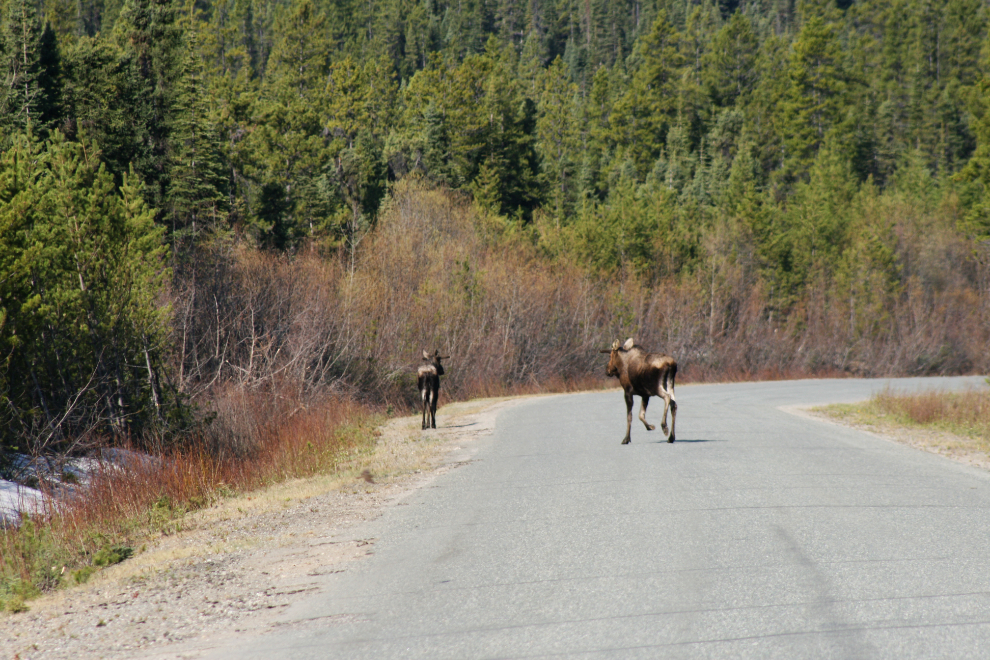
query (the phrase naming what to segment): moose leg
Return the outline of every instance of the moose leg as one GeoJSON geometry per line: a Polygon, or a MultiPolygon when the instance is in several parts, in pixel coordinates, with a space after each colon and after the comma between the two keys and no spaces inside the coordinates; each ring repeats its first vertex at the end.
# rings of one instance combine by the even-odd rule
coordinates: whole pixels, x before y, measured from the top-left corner
{"type": "Polygon", "coordinates": [[[676,414],[677,406],[674,393],[674,387],[675,373],[669,373],[669,380],[665,375],[665,386],[664,391],[665,407],[662,425],[662,430],[667,433],[666,418],[668,407],[671,414],[671,420],[670,431],[668,437],[668,442],[672,444],[675,440],[675,434],[674,430],[676,418],[676,414]]]}
{"type": "Polygon", "coordinates": [[[431,424],[433,429],[437,428],[435,419],[438,396],[439,387],[435,387],[432,392],[431,403],[430,401],[431,424]]]}
{"type": "Polygon", "coordinates": [[[632,410],[634,402],[633,394],[630,392],[625,392],[624,394],[627,411],[627,427],[624,439],[623,439],[621,444],[629,444],[631,440],[630,434],[631,428],[632,410]]]}
{"type": "Polygon", "coordinates": [[[641,408],[639,415],[639,419],[645,426],[648,431],[652,431],[656,427],[650,424],[646,420],[646,412],[649,400],[649,396],[642,396],[641,399],[642,403],[641,408]]]}
{"type": "Polygon", "coordinates": [[[429,389],[421,389],[422,409],[422,429],[424,430],[428,428],[427,423],[427,418],[429,402],[429,389]]]}
{"type": "Polygon", "coordinates": [[[671,418],[670,434],[668,438],[668,442],[672,444],[675,440],[675,428],[677,405],[676,401],[673,398],[673,393],[671,393],[671,400],[670,404],[671,418]]]}
{"type": "Polygon", "coordinates": [[[671,387],[668,387],[668,373],[664,373],[661,377],[659,385],[660,396],[663,398],[665,403],[664,410],[661,422],[661,428],[665,436],[669,434],[667,423],[667,415],[670,404],[672,392],[672,380],[670,381],[671,387]]]}

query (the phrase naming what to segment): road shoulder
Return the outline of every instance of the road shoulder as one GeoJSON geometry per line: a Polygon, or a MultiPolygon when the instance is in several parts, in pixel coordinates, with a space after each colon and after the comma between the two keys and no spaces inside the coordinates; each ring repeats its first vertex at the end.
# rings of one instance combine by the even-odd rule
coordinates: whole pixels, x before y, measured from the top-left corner
{"type": "Polygon", "coordinates": [[[865,422],[837,416],[820,407],[794,406],[780,406],[780,410],[798,416],[861,431],[875,437],[939,455],[969,466],[990,471],[990,455],[972,439],[946,432],[927,429],[908,428],[894,423],[881,421],[865,422]]]}
{"type": "Polygon", "coordinates": [[[471,459],[473,440],[493,433],[497,413],[535,397],[515,397],[448,404],[438,412],[439,429],[421,432],[419,416],[394,419],[382,428],[373,453],[361,460],[359,469],[344,477],[327,476],[288,482],[231,499],[185,517],[182,532],[152,541],[134,558],[100,573],[90,583],[53,593],[30,603],[30,612],[0,617],[0,642],[6,659],[55,658],[197,657],[196,649],[211,647],[231,635],[258,634],[270,629],[276,616],[299,595],[313,596],[320,588],[319,576],[342,571],[372,552],[374,541],[347,534],[441,475],[471,459]],[[367,470],[365,477],[353,475],[367,470]]]}

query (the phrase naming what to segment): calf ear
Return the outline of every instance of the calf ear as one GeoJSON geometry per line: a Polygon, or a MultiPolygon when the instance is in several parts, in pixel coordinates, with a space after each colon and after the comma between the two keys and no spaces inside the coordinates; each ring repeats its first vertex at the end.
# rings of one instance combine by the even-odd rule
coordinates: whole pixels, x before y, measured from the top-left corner
{"type": "Polygon", "coordinates": [[[422,352],[422,356],[424,360],[429,360],[430,358],[430,356],[426,350],[423,350],[422,352]]]}
{"type": "Polygon", "coordinates": [[[624,344],[623,347],[624,350],[629,350],[633,348],[635,344],[634,338],[630,337],[629,337],[624,344]]]}

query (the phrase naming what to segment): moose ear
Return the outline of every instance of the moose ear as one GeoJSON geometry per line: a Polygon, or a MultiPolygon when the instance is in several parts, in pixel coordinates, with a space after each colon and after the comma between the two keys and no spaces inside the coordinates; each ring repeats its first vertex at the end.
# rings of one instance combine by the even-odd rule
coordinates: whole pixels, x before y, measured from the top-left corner
{"type": "Polygon", "coordinates": [[[605,354],[609,354],[613,351],[609,350],[600,350],[599,353],[605,354]]]}
{"type": "Polygon", "coordinates": [[[430,358],[430,356],[426,350],[423,350],[422,355],[423,359],[425,360],[429,360],[430,358]]]}
{"type": "Polygon", "coordinates": [[[444,356],[440,356],[439,354],[437,355],[438,359],[449,359],[450,356],[448,355],[444,356]]]}
{"type": "Polygon", "coordinates": [[[634,338],[630,337],[626,341],[623,346],[624,351],[625,350],[629,350],[633,348],[635,344],[634,338]]]}
{"type": "Polygon", "coordinates": [[[612,342],[611,350],[617,350],[620,348],[620,344],[619,340],[616,340],[612,342]]]}

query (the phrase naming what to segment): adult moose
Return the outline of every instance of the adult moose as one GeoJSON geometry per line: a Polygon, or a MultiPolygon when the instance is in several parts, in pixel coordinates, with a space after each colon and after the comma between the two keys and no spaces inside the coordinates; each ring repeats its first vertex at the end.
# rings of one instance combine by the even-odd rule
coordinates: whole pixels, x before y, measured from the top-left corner
{"type": "Polygon", "coordinates": [[[425,349],[422,354],[424,364],[418,368],[418,388],[420,393],[422,406],[422,429],[436,428],[435,419],[440,382],[440,376],[445,375],[441,360],[450,358],[447,356],[441,356],[437,349],[432,357],[425,349]],[[429,411],[430,425],[427,424],[427,417],[429,411]]]}
{"type": "Polygon", "coordinates": [[[675,441],[675,426],[677,406],[674,395],[674,383],[677,370],[677,363],[671,356],[658,353],[646,353],[642,347],[635,345],[634,338],[629,338],[622,346],[617,339],[613,343],[611,349],[599,352],[611,354],[606,370],[608,376],[618,378],[623,388],[627,412],[627,430],[621,444],[629,444],[634,396],[640,396],[642,401],[639,417],[649,432],[656,428],[647,422],[645,416],[650,396],[658,396],[664,398],[665,406],[661,427],[664,433],[668,433],[666,420],[668,408],[671,413],[671,423],[668,438],[669,444],[675,441]]]}

